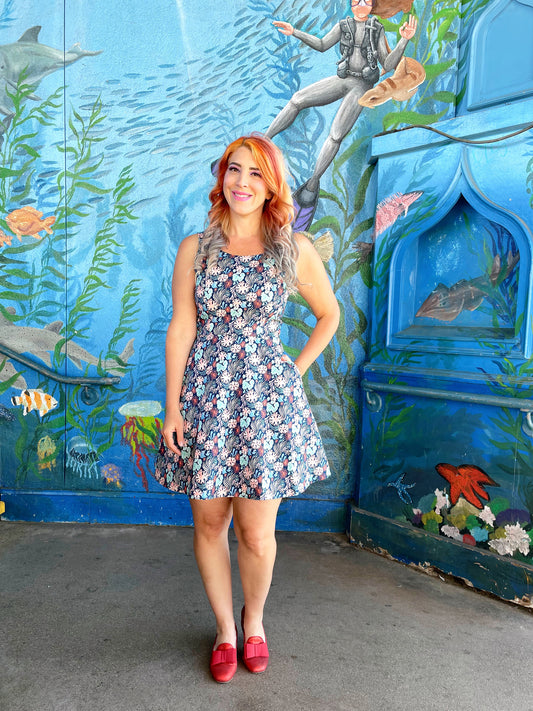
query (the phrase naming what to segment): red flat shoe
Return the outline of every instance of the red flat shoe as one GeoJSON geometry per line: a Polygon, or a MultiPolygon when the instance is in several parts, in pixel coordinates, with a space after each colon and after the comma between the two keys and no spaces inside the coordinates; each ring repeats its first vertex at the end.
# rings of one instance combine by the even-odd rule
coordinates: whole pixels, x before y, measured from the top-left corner
{"type": "Polygon", "coordinates": [[[252,636],[246,639],[244,631],[244,615],[245,609],[243,606],[241,613],[241,625],[243,632],[244,640],[243,657],[243,661],[247,669],[252,673],[261,673],[265,671],[268,665],[269,657],[268,645],[266,639],[259,636],[252,636]]]}
{"type": "Polygon", "coordinates": [[[233,677],[237,668],[237,649],[229,643],[220,643],[212,652],[210,662],[210,671],[215,681],[219,683],[228,683],[233,677]]]}

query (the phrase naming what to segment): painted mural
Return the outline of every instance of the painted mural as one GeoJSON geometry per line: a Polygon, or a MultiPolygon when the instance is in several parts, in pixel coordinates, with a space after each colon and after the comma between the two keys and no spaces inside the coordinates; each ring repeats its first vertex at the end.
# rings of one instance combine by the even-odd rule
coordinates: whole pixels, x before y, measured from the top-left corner
{"type": "MultiPolygon", "coordinates": [[[[409,124],[427,125],[454,115],[457,100],[466,89],[458,83],[460,27],[471,23],[487,3],[481,0],[459,3],[425,2],[326,2],[304,6],[291,0],[214,3],[173,2],[130,3],[129,22],[102,0],[72,9],[59,1],[44,13],[38,0],[0,0],[1,147],[0,188],[0,344],[51,370],[71,376],[116,376],[118,383],[98,389],[98,399],[87,405],[83,385],[65,385],[0,353],[0,485],[8,489],[160,493],[150,474],[164,412],[164,339],[171,308],[170,281],[176,249],[184,236],[203,228],[211,179],[210,165],[233,137],[251,130],[267,131],[287,154],[304,228],[321,253],[342,309],[338,335],[304,379],[309,396],[335,476],[311,490],[321,498],[351,498],[356,487],[356,468],[361,416],[358,370],[367,353],[369,288],[387,275],[388,261],[374,248],[387,231],[406,226],[432,209],[431,165],[421,165],[401,190],[380,196],[377,210],[375,165],[368,162],[367,152],[372,135],[409,124]],[[367,49],[362,68],[349,65],[358,31],[367,49]],[[337,93],[326,101],[326,92],[346,79],[355,86],[349,98],[337,93]],[[371,72],[370,87],[362,93],[360,78],[349,73],[371,72]],[[329,35],[330,50],[321,55],[310,36],[320,41],[329,35]],[[398,64],[387,65],[382,46],[390,47],[398,64]],[[353,39],[336,37],[343,27],[353,39]]],[[[477,295],[454,320],[482,315],[489,324],[500,301],[499,327],[516,329],[518,314],[503,309],[521,270],[518,248],[491,235],[486,250],[454,284],[470,280],[477,295]]],[[[286,315],[285,348],[294,357],[311,328],[308,307],[293,295],[286,315]]],[[[429,277],[417,289],[419,327],[435,319],[424,304],[437,286],[429,277]]],[[[382,477],[387,494],[392,494],[392,470],[382,477]]]]}
{"type": "MultiPolygon", "coordinates": [[[[502,106],[495,105],[476,115],[471,105],[494,90],[481,82],[490,80],[478,45],[495,16],[515,26],[518,19],[533,28],[532,3],[499,2],[476,11],[472,45],[461,61],[471,61],[461,89],[461,102],[467,92],[471,97],[453,122],[438,124],[460,139],[439,142],[422,138],[400,140],[394,149],[374,147],[379,157],[380,182],[374,236],[372,331],[368,362],[364,367],[363,445],[358,507],[379,516],[404,526],[406,541],[415,541],[415,532],[422,531],[444,541],[454,541],[520,564],[523,574],[509,573],[510,586],[505,596],[531,604],[531,573],[533,562],[533,462],[531,299],[532,220],[531,101],[519,93],[512,97],[499,76],[502,106]],[[499,126],[498,142],[484,143],[484,130],[499,126]],[[514,135],[516,125],[523,126],[522,133],[514,135]],[[466,83],[468,79],[477,86],[474,92],[466,83]]],[[[454,574],[470,579],[476,574],[463,557],[454,574]]],[[[485,588],[502,594],[487,562],[485,588]]],[[[514,49],[516,66],[521,66],[519,45],[514,49]]],[[[453,560],[454,548],[441,556],[453,560]]]]}

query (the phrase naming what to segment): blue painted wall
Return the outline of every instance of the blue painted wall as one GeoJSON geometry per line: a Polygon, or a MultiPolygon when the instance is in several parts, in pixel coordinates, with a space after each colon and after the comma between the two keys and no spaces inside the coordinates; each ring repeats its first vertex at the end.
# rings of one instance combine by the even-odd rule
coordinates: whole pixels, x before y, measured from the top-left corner
{"type": "MultiPolygon", "coordinates": [[[[45,13],[40,2],[0,0],[0,52],[10,60],[22,48],[37,66],[32,77],[4,73],[6,121],[0,153],[0,241],[0,341],[11,348],[19,344],[29,358],[67,375],[117,375],[120,384],[103,389],[97,403],[85,404],[80,387],[59,384],[10,358],[0,359],[0,485],[8,519],[191,523],[186,499],[163,491],[152,479],[153,458],[164,413],[164,337],[170,314],[170,275],[181,238],[204,227],[212,162],[231,139],[250,130],[264,131],[295,91],[335,72],[339,48],[320,54],[271,26],[274,19],[288,20],[297,27],[322,37],[349,9],[344,1],[328,0],[317,7],[265,2],[129,2],[128,8],[103,2],[49,2],[45,13]],[[58,403],[48,410],[24,412],[23,390],[42,390],[58,403]],[[52,65],[55,50],[71,49],[64,64],[52,65]],[[40,32],[13,47],[29,28],[41,26],[40,32]]],[[[404,53],[424,66],[426,79],[405,101],[391,99],[378,106],[364,109],[321,181],[322,192],[308,233],[321,252],[343,311],[337,337],[310,372],[305,385],[332,464],[333,477],[282,507],[279,524],[284,528],[343,530],[347,500],[372,491],[373,484],[361,477],[360,442],[368,453],[375,445],[363,429],[359,372],[372,341],[371,359],[381,340],[379,320],[387,304],[374,295],[369,309],[369,288],[383,294],[389,268],[380,267],[381,243],[398,232],[377,232],[376,205],[395,192],[423,192],[397,216],[396,229],[437,215],[436,152],[413,157],[395,156],[402,144],[397,134],[382,139],[392,158],[375,163],[373,135],[413,123],[429,124],[454,118],[465,100],[468,53],[465,47],[487,2],[435,3],[416,1],[412,9],[420,24],[404,53]]],[[[309,177],[338,105],[310,108],[274,139],[286,153],[296,188],[309,177]]],[[[307,309],[296,299],[290,303],[283,337],[288,353],[296,353],[313,321],[307,309]]],[[[392,49],[409,14],[400,12],[381,20],[392,49]]],[[[439,165],[439,178],[454,183],[453,159],[439,165]]],[[[524,245],[514,274],[523,281],[528,257],[524,245]]],[[[393,328],[400,332],[409,314],[397,311],[393,328]]],[[[417,299],[432,278],[429,272],[414,288],[417,299]]],[[[404,260],[417,258],[411,241],[404,260]]],[[[477,255],[466,277],[476,277],[477,255]]]]}
{"type": "Polygon", "coordinates": [[[364,397],[361,460],[357,503],[352,516],[353,535],[409,562],[430,563],[507,598],[531,604],[533,561],[533,449],[532,246],[532,135],[533,81],[530,44],[523,33],[533,30],[533,3],[498,0],[475,15],[464,33],[458,72],[459,99],[456,117],[434,123],[440,134],[417,128],[401,134],[373,139],[370,155],[378,170],[377,224],[382,226],[375,243],[369,358],[362,368],[364,397]],[[379,543],[377,520],[385,538],[379,543]],[[495,26],[504,43],[496,42],[495,26]],[[394,529],[397,544],[388,538],[394,529]],[[480,578],[480,567],[489,572],[480,578]]]}

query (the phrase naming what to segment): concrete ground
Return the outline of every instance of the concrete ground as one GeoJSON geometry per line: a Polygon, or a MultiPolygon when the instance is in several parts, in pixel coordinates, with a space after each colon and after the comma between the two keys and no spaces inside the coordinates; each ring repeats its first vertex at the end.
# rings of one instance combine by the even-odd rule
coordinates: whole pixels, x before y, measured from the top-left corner
{"type": "MultiPolygon", "coordinates": [[[[0,527],[0,708],[6,711],[226,711],[396,711],[469,710],[533,711],[533,694],[530,683],[533,618],[531,612],[358,549],[339,534],[278,533],[278,562],[264,620],[272,658],[266,673],[252,676],[241,663],[231,684],[219,685],[211,680],[207,664],[215,630],[192,553],[192,530],[187,528],[13,523],[1,522],[0,527]]],[[[238,616],[241,599],[237,572],[235,576],[235,611],[238,616]]]]}

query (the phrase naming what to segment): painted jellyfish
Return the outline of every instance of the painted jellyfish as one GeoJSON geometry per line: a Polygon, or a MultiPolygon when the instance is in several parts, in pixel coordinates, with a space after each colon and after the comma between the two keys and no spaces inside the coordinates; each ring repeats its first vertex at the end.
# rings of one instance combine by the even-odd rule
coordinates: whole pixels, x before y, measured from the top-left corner
{"type": "Polygon", "coordinates": [[[85,439],[79,436],[75,436],[70,439],[67,446],[67,458],[66,465],[73,475],[85,480],[97,480],[99,477],[98,460],[98,455],[96,451],[85,439]]]}
{"type": "Polygon", "coordinates": [[[57,449],[56,444],[48,434],[39,439],[37,446],[38,464],[38,470],[43,471],[46,469],[52,471],[52,467],[56,467],[56,460],[55,456],[57,449]]]}
{"type": "Polygon", "coordinates": [[[101,467],[101,474],[103,481],[104,485],[109,488],[117,489],[121,489],[123,485],[122,480],[120,469],[114,463],[108,463],[101,467]]]}
{"type": "Polygon", "coordinates": [[[137,476],[141,477],[144,489],[148,491],[147,471],[150,472],[150,457],[157,448],[161,434],[162,422],[155,416],[162,411],[161,402],[145,400],[126,403],[119,408],[119,413],[127,418],[125,424],[121,426],[122,443],[130,446],[137,476]]]}

